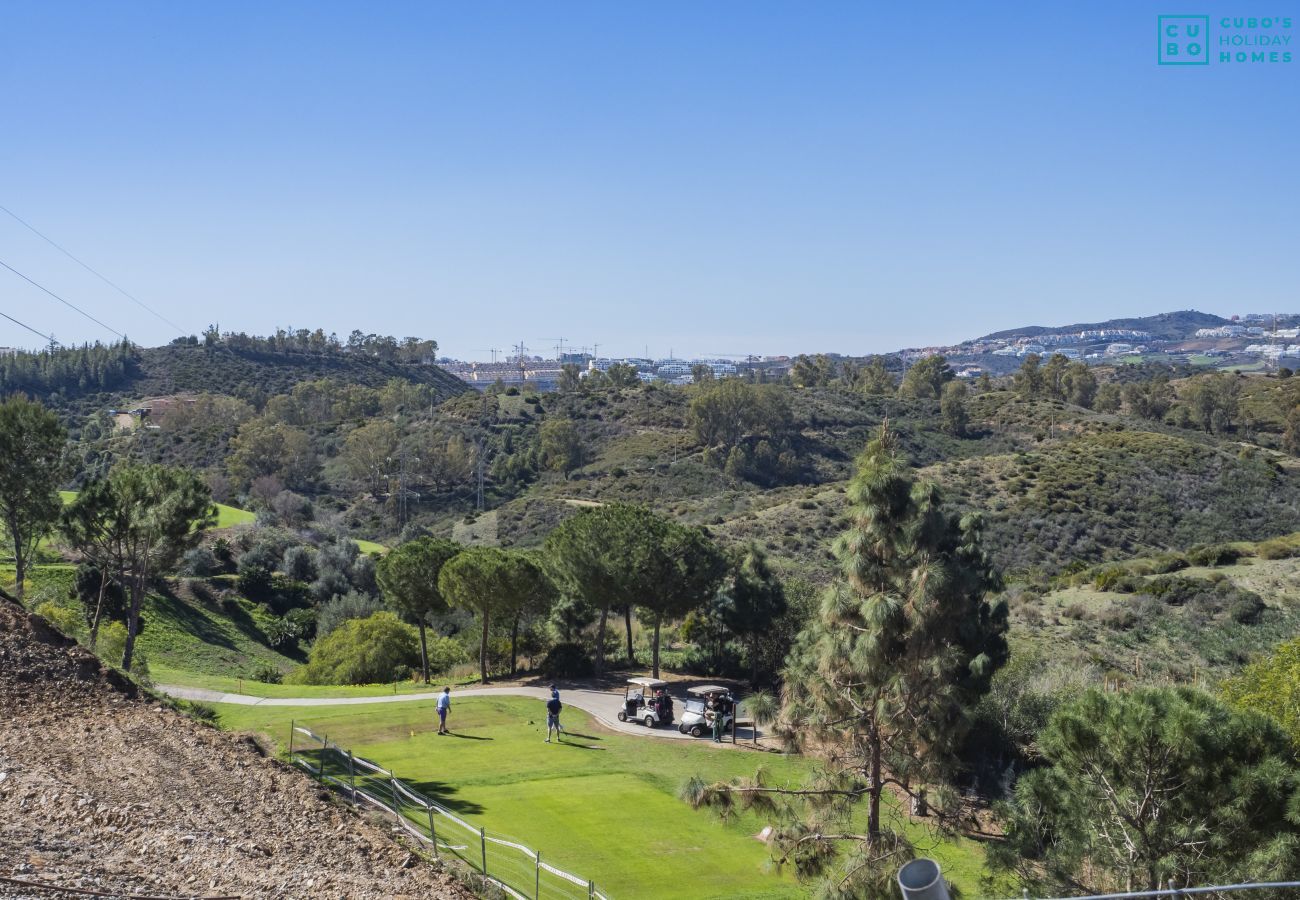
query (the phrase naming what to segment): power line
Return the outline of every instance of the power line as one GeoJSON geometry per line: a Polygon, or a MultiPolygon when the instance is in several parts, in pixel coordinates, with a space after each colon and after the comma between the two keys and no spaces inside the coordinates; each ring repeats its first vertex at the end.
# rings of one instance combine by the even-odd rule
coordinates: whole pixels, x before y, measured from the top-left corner
{"type": "Polygon", "coordinates": [[[131,300],[182,335],[187,332],[136,297],[99,272],[10,210],[0,204],[0,209],[32,232],[124,296],[131,300]]]}
{"type": "Polygon", "coordinates": [[[56,343],[53,335],[47,335],[0,311],[0,316],[41,337],[51,343],[56,343]]]}
{"type": "Polygon", "coordinates": [[[46,288],[10,266],[0,259],[0,265],[42,291],[80,314],[84,317],[97,324],[121,338],[125,339],[125,335],[117,331],[106,324],[60,296],[46,288]]]}

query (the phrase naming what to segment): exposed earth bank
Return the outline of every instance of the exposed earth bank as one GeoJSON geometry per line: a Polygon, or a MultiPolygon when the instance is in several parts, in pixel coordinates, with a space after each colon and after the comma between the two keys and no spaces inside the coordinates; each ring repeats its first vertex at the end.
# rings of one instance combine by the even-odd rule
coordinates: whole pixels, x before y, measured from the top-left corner
{"type": "MultiPolygon", "coordinates": [[[[250,739],[227,736],[136,694],[134,686],[6,597],[0,595],[0,877],[103,892],[107,896],[243,897],[466,898],[473,896],[450,877],[416,857],[391,834],[342,806],[306,777],[265,756],[250,739]]],[[[31,890],[0,880],[0,896],[69,897],[69,893],[31,890]]]]}

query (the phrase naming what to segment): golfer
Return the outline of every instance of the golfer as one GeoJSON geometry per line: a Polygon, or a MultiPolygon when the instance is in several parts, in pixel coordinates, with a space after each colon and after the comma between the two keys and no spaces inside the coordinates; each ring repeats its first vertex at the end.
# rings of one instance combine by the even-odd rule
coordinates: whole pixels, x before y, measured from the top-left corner
{"type": "Polygon", "coordinates": [[[554,731],[557,741],[562,737],[563,731],[559,718],[562,706],[557,689],[552,685],[552,694],[546,705],[547,711],[547,737],[544,742],[551,742],[552,731],[554,731]]]}
{"type": "Polygon", "coordinates": [[[446,725],[446,721],[450,706],[450,687],[446,686],[437,701],[436,708],[439,720],[439,725],[438,734],[446,734],[450,733],[446,725]]]}

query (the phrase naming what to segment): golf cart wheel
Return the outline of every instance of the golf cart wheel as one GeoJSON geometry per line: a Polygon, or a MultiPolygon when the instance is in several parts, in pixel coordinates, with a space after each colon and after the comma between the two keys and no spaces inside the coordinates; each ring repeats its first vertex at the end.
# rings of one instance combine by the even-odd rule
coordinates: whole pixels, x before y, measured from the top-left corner
{"type": "Polygon", "coordinates": [[[646,715],[643,720],[644,724],[647,728],[653,728],[655,725],[655,718],[651,715],[646,715]]]}
{"type": "Polygon", "coordinates": [[[688,730],[686,726],[683,724],[679,726],[679,732],[682,734],[686,734],[688,730]]]}
{"type": "Polygon", "coordinates": [[[623,722],[627,722],[627,715],[625,711],[619,711],[617,714],[618,721],[623,722]]]}
{"type": "Polygon", "coordinates": [[[697,738],[702,736],[703,730],[701,726],[695,724],[690,730],[691,736],[697,738]]]}

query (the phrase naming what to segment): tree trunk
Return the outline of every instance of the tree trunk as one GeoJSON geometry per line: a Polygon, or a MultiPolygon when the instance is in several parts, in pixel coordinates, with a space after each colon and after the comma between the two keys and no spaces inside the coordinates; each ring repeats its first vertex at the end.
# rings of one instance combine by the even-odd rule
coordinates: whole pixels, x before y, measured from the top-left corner
{"type": "Polygon", "coordinates": [[[660,676],[660,633],[662,616],[657,613],[655,617],[653,637],[653,677],[657,680],[660,676]]]}
{"type": "Polygon", "coordinates": [[[484,685],[488,682],[488,668],[487,670],[488,655],[489,613],[484,608],[480,649],[480,660],[481,680],[484,685]]]}
{"type": "Polygon", "coordinates": [[[874,722],[868,734],[871,756],[870,767],[868,832],[869,844],[873,849],[879,846],[881,839],[880,806],[883,789],[881,758],[881,740],[878,726],[874,722]]]}
{"type": "Polygon", "coordinates": [[[750,653],[751,661],[751,687],[757,690],[758,684],[758,658],[759,636],[756,632],[751,637],[750,653]]]}
{"type": "Polygon", "coordinates": [[[602,607],[599,620],[597,636],[596,656],[595,665],[595,673],[598,677],[603,676],[605,668],[605,638],[609,608],[607,607],[602,607]]]}
{"type": "Polygon", "coordinates": [[[426,627],[423,616],[419,616],[417,622],[419,630],[421,653],[422,674],[423,682],[427,685],[430,681],[430,676],[428,658],[426,635],[426,627]]]}
{"type": "Polygon", "coordinates": [[[122,667],[124,672],[129,672],[133,658],[135,641],[138,631],[138,625],[144,590],[146,573],[143,569],[132,578],[132,594],[128,617],[128,631],[124,649],[122,667]]]}
{"type": "Polygon", "coordinates": [[[517,670],[517,641],[520,617],[517,613],[512,623],[511,638],[511,649],[510,672],[511,679],[515,677],[517,670]]]}
{"type": "Polygon", "coordinates": [[[101,568],[101,579],[96,606],[92,619],[89,638],[89,644],[92,654],[96,651],[98,632],[101,618],[102,606],[106,588],[107,578],[107,568],[101,568]]]}
{"type": "Polygon", "coordinates": [[[630,605],[625,607],[624,614],[626,629],[627,657],[630,666],[635,664],[632,629],[632,610],[630,605]]]}
{"type": "Polygon", "coordinates": [[[17,600],[22,604],[24,600],[24,586],[26,566],[26,559],[23,546],[18,534],[17,530],[13,530],[13,536],[15,555],[15,569],[16,579],[15,592],[17,600]]]}

